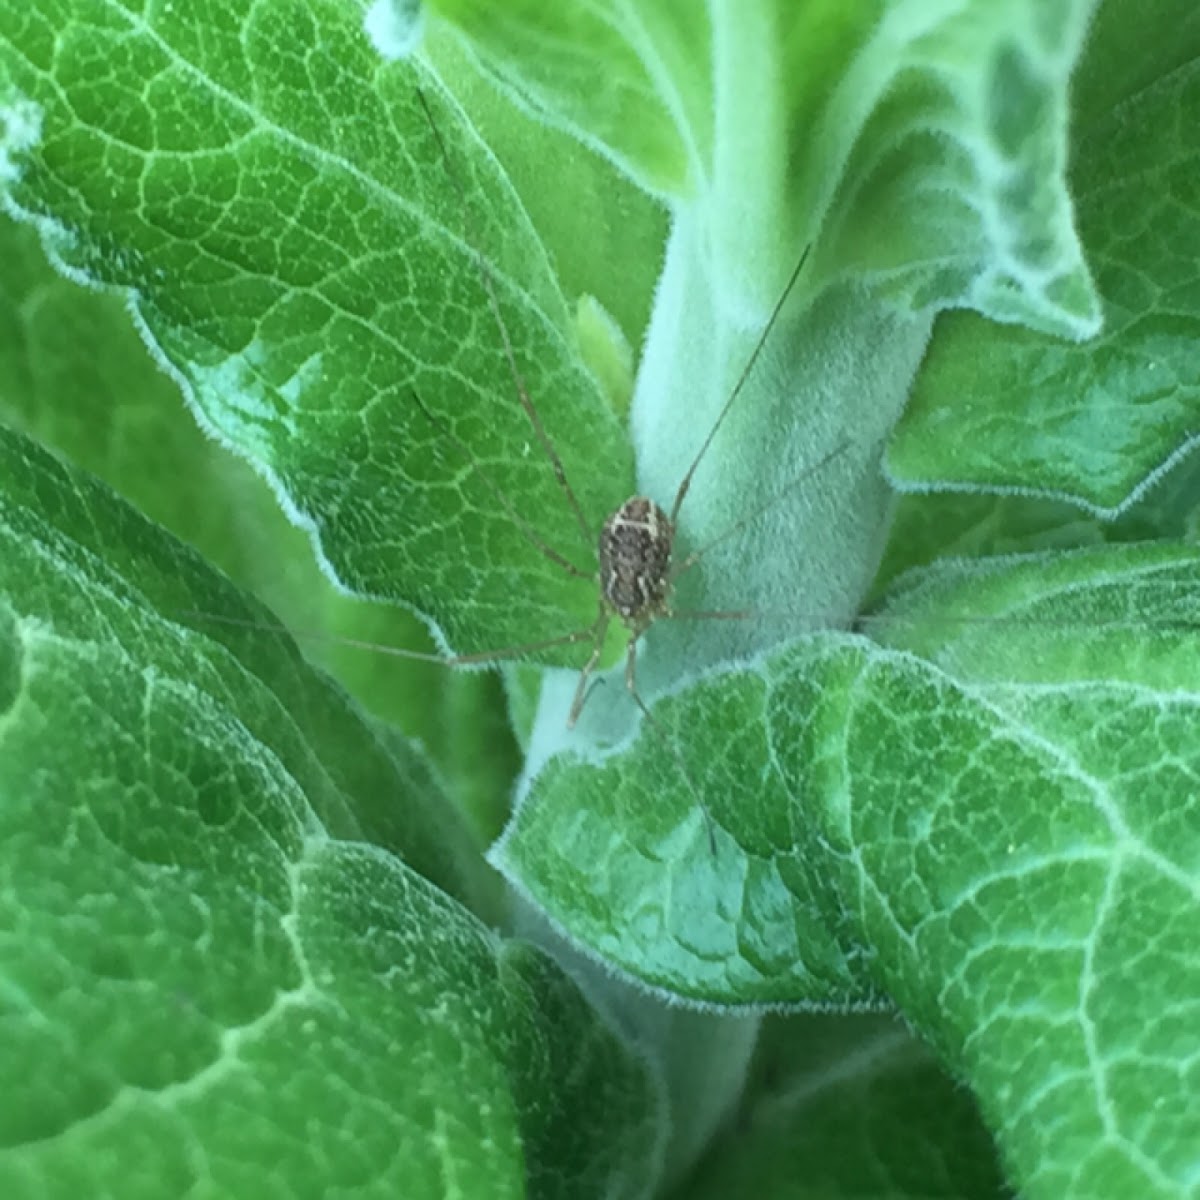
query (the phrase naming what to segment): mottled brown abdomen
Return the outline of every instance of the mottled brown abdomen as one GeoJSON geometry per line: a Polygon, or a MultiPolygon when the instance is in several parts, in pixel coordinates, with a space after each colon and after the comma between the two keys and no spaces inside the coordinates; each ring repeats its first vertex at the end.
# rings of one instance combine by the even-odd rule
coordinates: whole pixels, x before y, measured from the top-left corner
{"type": "Polygon", "coordinates": [[[669,577],[674,531],[672,524],[664,511],[649,498],[635,496],[624,503],[605,522],[599,537],[599,559],[601,588],[604,601],[631,628],[640,628],[667,611],[670,589],[669,577]]]}

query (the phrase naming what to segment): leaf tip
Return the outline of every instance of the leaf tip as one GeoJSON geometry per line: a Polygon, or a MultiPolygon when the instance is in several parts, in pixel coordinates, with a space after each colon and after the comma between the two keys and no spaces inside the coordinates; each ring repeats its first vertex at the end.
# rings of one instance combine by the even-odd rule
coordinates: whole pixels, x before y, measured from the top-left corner
{"type": "Polygon", "coordinates": [[[1073,260],[1057,270],[1040,270],[1026,266],[1020,269],[988,271],[976,282],[971,299],[971,307],[993,320],[1003,323],[1024,325],[1039,332],[1077,342],[1087,341],[1099,333],[1103,325],[1102,305],[1082,256],[1075,246],[1076,253],[1069,255],[1073,260]]]}

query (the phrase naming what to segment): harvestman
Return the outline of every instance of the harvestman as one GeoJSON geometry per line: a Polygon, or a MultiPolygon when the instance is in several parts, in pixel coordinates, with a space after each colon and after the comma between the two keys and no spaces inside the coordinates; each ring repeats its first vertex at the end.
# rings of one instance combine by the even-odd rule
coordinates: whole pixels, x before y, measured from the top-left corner
{"type": "MultiPolygon", "coordinates": [[[[525,385],[502,314],[492,273],[473,235],[467,196],[423,90],[415,92],[439,151],[448,178],[458,197],[467,237],[522,408],[546,456],[586,542],[597,547],[597,572],[583,571],[543,539],[490,476],[467,444],[430,410],[415,390],[410,393],[419,411],[458,450],[527,540],[546,557],[569,574],[597,585],[598,613],[591,625],[571,633],[494,650],[447,657],[339,636],[339,644],[447,666],[462,666],[511,659],[544,649],[590,641],[591,653],[582,668],[567,719],[568,729],[576,725],[589,693],[588,684],[599,662],[611,622],[620,619],[629,633],[625,658],[625,687],[650,726],[674,751],[685,777],[704,814],[713,846],[712,822],[677,747],[669,740],[636,687],[637,643],[656,620],[676,616],[722,619],[747,616],[745,612],[672,612],[671,599],[675,583],[709,551],[762,516],[815,473],[850,447],[846,439],[792,479],[785,487],[677,564],[672,555],[680,511],[697,471],[747,381],[803,270],[810,248],[801,254],[738,378],[675,493],[669,514],[650,497],[635,495],[619,506],[603,523],[597,540],[525,385]]],[[[198,613],[192,615],[231,624],[244,624],[239,620],[198,613]]]]}
{"type": "MultiPolygon", "coordinates": [[[[597,540],[588,523],[561,460],[540,419],[518,367],[489,266],[471,235],[467,237],[501,338],[504,352],[521,404],[553,468],[559,486],[568,501],[586,541],[597,546],[598,572],[592,577],[544,542],[489,477],[469,447],[433,414],[414,391],[413,400],[429,422],[458,449],[530,541],[553,562],[576,577],[591,579],[598,586],[599,606],[597,618],[588,628],[560,637],[492,651],[436,659],[447,666],[480,663],[560,645],[591,641],[591,653],[581,671],[567,720],[568,729],[575,726],[589,694],[588,683],[601,656],[611,620],[621,620],[628,632],[624,677],[627,690],[650,725],[662,732],[636,686],[637,643],[656,620],[672,616],[671,599],[676,581],[714,547],[758,518],[814,473],[847,449],[850,442],[843,442],[798,475],[785,488],[677,564],[672,557],[679,514],[694,477],[721,426],[742,391],[803,270],[809,249],[803,251],[727,399],[677,488],[669,514],[650,497],[633,495],[605,519],[597,540]]],[[[424,92],[416,93],[463,211],[464,222],[469,222],[470,206],[424,92]]],[[[710,613],[711,617],[743,615],[732,613],[710,613]]]]}

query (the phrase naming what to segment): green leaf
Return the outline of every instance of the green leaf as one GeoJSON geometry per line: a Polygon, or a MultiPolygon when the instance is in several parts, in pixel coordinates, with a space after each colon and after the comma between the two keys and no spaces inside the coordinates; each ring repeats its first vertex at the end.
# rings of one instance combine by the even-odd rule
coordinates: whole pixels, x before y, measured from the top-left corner
{"type": "Polygon", "coordinates": [[[599,145],[647,189],[708,210],[716,270],[752,296],[768,262],[780,271],[779,247],[811,235],[823,217],[821,270],[853,272],[913,308],[966,303],[988,314],[1080,338],[1097,327],[1097,305],[1075,236],[1066,186],[1067,81],[1094,5],[1084,0],[980,0],[940,10],[923,3],[810,5],[801,12],[780,0],[712,5],[699,20],[693,5],[639,2],[547,7],[533,3],[491,5],[475,0],[439,0],[433,7],[461,27],[499,76],[547,117],[599,145]]]}
{"type": "MultiPolygon", "coordinates": [[[[1195,1124],[1179,1063],[1194,1061],[1195,961],[1179,930],[1194,916],[1194,556],[1179,547],[1108,549],[903,578],[891,605],[850,633],[793,639],[808,626],[848,624],[872,592],[894,495],[877,468],[940,309],[957,306],[1075,340],[1095,332],[1099,309],[1067,192],[1068,85],[1094,6],[1084,0],[812,5],[608,3],[563,8],[443,0],[465,39],[433,20],[419,63],[379,65],[358,22],[363,7],[270,0],[206,10],[129,10],[92,0],[0,1],[0,192],[74,274],[119,288],[205,423],[263,474],[315,534],[324,565],[356,594],[393,597],[432,618],[453,649],[485,651],[582,628],[595,612],[594,586],[559,570],[534,543],[544,539],[591,571],[595,527],[633,485],[632,453],[621,432],[620,339],[572,314],[581,295],[595,295],[642,354],[631,420],[638,487],[668,507],[690,479],[678,529],[678,610],[752,610],[754,621],[660,621],[637,642],[636,682],[651,721],[611,676],[597,674],[577,731],[562,728],[577,678],[553,675],[514,685],[527,752],[517,817],[494,857],[546,922],[621,974],[602,996],[662,1066],[674,1134],[663,1146],[646,1078],[603,1036],[594,1060],[617,1073],[531,1072],[522,1143],[567,1146],[573,1169],[533,1152],[531,1190],[599,1191],[674,1181],[736,1099],[760,1008],[895,1004],[975,1094],[1016,1186],[1035,1198],[1184,1191],[1195,1124]],[[516,359],[583,504],[580,523],[515,392],[475,251],[487,256],[516,359]],[[608,221],[627,211],[598,155],[670,204],[670,237],[647,329],[639,328],[658,251],[653,200],[630,206],[630,264],[608,221]],[[1094,883],[1162,829],[1169,871],[1135,895],[1094,883]],[[650,991],[719,1008],[684,1032],[650,991]],[[593,153],[575,162],[556,133],[539,159],[539,121],[585,137],[593,153]],[[805,266],[739,393],[791,269],[805,266]],[[449,153],[442,154],[413,85],[420,80],[449,153]],[[1108,810],[1087,794],[1079,773],[1112,795],[1108,810]],[[1021,634],[1027,620],[1049,618],[1058,633],[1021,634]],[[1183,880],[1191,909],[1163,898],[1183,880]],[[508,93],[497,105],[476,64],[508,93]],[[1120,981],[1131,960],[1145,988],[1120,981]],[[563,1100],[547,1078],[579,1085],[563,1100]],[[489,146],[511,161],[511,187],[489,146]],[[627,268],[631,296],[611,299],[627,268]]],[[[359,734],[329,728],[319,704],[290,746],[361,772],[311,803],[331,833],[408,847],[366,799],[440,790],[422,759],[405,777],[401,740],[370,727],[388,786],[372,788],[359,734]]],[[[1072,526],[1060,508],[965,509],[887,551],[890,577],[955,541],[967,552],[1100,540],[1095,521],[1072,526]]],[[[411,840],[464,893],[473,878],[428,821],[411,840]]],[[[557,1047],[582,1043],[540,990],[528,1023],[557,1047]]],[[[1163,56],[1139,51],[1112,78],[1112,96],[1135,96],[1163,56]]],[[[1149,530],[1195,528],[1183,472],[1149,530]]],[[[470,736],[449,737],[464,761],[494,753],[470,706],[470,736]]],[[[101,526],[97,562],[120,574],[122,538],[101,526]]],[[[225,589],[184,600],[235,615],[248,607],[225,589]]],[[[589,652],[581,643],[542,660],[579,666],[589,652]]],[[[1102,9],[1104,37],[1122,24],[1102,9]]]]}
{"type": "Polygon", "coordinates": [[[467,0],[439,0],[429,7],[469,33],[485,47],[502,80],[516,80],[545,116],[611,156],[621,169],[653,193],[677,192],[693,181],[697,150],[688,140],[711,119],[702,68],[708,55],[708,31],[687,5],[561,5],[550,7],[526,0],[498,7],[467,0]]]}
{"type": "Polygon", "coordinates": [[[544,252],[493,157],[428,78],[424,84],[450,161],[443,156],[419,101],[413,68],[380,66],[348,11],[285,0],[224,10],[221,20],[186,7],[140,13],[48,0],[25,14],[0,57],[4,111],[23,114],[21,128],[9,122],[7,203],[38,223],[48,247],[67,269],[92,281],[128,289],[136,314],[208,429],[254,463],[298,521],[312,530],[323,563],[339,583],[360,595],[404,601],[431,615],[455,650],[487,650],[580,630],[594,615],[594,588],[548,559],[497,500],[497,488],[556,552],[589,572],[595,556],[520,405],[478,264],[484,252],[516,360],[593,528],[629,489],[628,448],[573,344],[571,321],[544,252]],[[39,54],[43,36],[57,39],[51,65],[39,54]],[[111,65],[99,82],[92,67],[98,55],[111,65]],[[467,456],[486,461],[491,488],[467,456]],[[168,95],[172,119],[159,120],[168,95]]]}
{"type": "MultiPolygon", "coordinates": [[[[276,624],[269,611],[242,594],[191,552],[173,543],[89,477],[77,477],[20,436],[0,428],[6,549],[1,566],[11,622],[32,621],[29,637],[49,639],[46,651],[54,658],[54,627],[39,634],[40,623],[96,606],[95,624],[65,643],[57,680],[65,709],[55,722],[59,729],[91,729],[91,754],[101,755],[106,736],[123,745],[119,726],[90,728],[86,712],[105,713],[132,668],[121,659],[150,635],[139,631],[138,612],[125,613],[126,605],[163,614],[155,644],[163,645],[163,660],[149,665],[133,686],[132,697],[153,693],[155,669],[164,670],[175,652],[175,673],[184,679],[202,664],[214,677],[208,688],[222,691],[227,674],[242,675],[236,660],[248,661],[257,680],[253,709],[241,713],[240,720],[305,787],[307,798],[330,835],[365,839],[394,852],[449,891],[473,902],[482,878],[472,846],[454,814],[431,789],[427,764],[410,746],[385,748],[342,692],[307,664],[287,638],[264,637],[260,628],[276,624]],[[99,678],[111,658],[114,677],[111,687],[70,696],[70,662],[95,654],[99,678]],[[228,611],[237,623],[213,625],[203,613],[228,611]],[[396,804],[395,795],[408,795],[408,803],[396,804]]],[[[173,747],[150,742],[139,749],[147,768],[187,774],[173,747]]],[[[27,729],[29,768],[46,752],[51,727],[38,720],[27,729]]],[[[80,779],[90,775],[86,756],[77,767],[80,779]]]]}
{"type": "Polygon", "coordinates": [[[490,836],[502,822],[515,765],[505,775],[500,766],[513,756],[496,727],[496,682],[480,675],[453,675],[437,665],[405,661],[339,642],[339,638],[428,652],[435,648],[411,614],[341,596],[319,571],[307,537],[288,522],[266,484],[241,461],[199,430],[173,383],[155,367],[116,296],[84,290],[50,269],[32,230],[0,220],[0,258],[7,266],[0,280],[0,416],[97,475],[264,600],[292,630],[302,631],[305,655],[334,672],[362,703],[424,742],[453,781],[456,798],[468,812],[479,814],[490,836]],[[469,769],[480,758],[463,753],[476,738],[490,749],[486,773],[469,769]],[[447,736],[446,712],[470,716],[447,736]]]}
{"type": "MultiPolygon", "coordinates": [[[[1088,52],[1105,69],[1148,36],[1191,47],[1192,61],[1172,68],[1170,59],[1159,59],[1161,74],[1150,75],[1141,54],[1137,91],[1115,85],[1110,96],[1093,86],[1076,114],[1081,133],[1073,156],[1072,189],[1079,206],[1079,226],[1104,299],[1104,332],[1097,345],[1068,345],[1030,329],[1002,328],[965,312],[941,318],[910,407],[888,454],[889,471],[904,489],[1017,490],[1067,498],[1101,516],[1114,517],[1200,440],[1200,373],[1195,347],[1200,331],[1200,299],[1188,264],[1200,254],[1200,66],[1200,38],[1194,20],[1176,20],[1168,4],[1134,20],[1134,11],[1111,3],[1088,52]]],[[[1085,80],[1099,71],[1085,60],[1085,80]]]]}
{"type": "Polygon", "coordinates": [[[663,735],[646,728],[631,746],[618,745],[602,763],[593,766],[567,754],[552,759],[535,779],[490,860],[577,942],[642,982],[697,1001],[742,1004],[807,1000],[840,1004],[877,999],[861,967],[838,936],[834,911],[821,880],[808,872],[784,783],[771,767],[772,751],[766,719],[771,699],[769,682],[748,671],[704,681],[686,693],[687,704],[665,700],[655,710],[663,735]],[[715,853],[711,852],[702,798],[715,829],[715,853]]]}
{"type": "Polygon", "coordinates": [[[641,1195],[656,1166],[661,1119],[653,1076],[543,955],[490,934],[462,907],[384,848],[386,831],[360,822],[364,795],[386,793],[394,813],[394,846],[411,863],[451,883],[462,873],[448,860],[446,827],[427,837],[433,783],[377,741],[340,692],[279,642],[193,628],[166,613],[233,597],[230,585],[99,486],[12,433],[0,432],[0,922],[10,932],[0,963],[11,1087],[0,1105],[0,1178],[6,1195],[216,1195],[353,1190],[360,1194],[641,1195]],[[58,731],[56,756],[45,754],[50,731],[58,731]]]}
{"type": "Polygon", "coordinates": [[[1193,685],[1200,676],[1200,552],[1163,543],[932,570],[869,623],[895,650],[846,635],[817,635],[750,666],[709,678],[657,707],[663,738],[649,731],[599,764],[558,759],[534,783],[495,859],[569,936],[637,978],[698,1000],[729,1005],[867,1001],[886,994],[972,1085],[1018,1185],[1034,1196],[1184,1195],[1200,1133],[1191,1068],[1200,1021],[1200,958],[1192,931],[1200,921],[1200,700],[1193,685]],[[711,850],[699,799],[716,825],[711,850]]]}
{"type": "Polygon", "coordinates": [[[589,145],[539,119],[482,71],[475,57],[464,51],[460,38],[435,28],[426,39],[422,50],[504,168],[550,258],[564,295],[569,298],[595,297],[614,318],[625,338],[636,344],[648,323],[668,225],[666,211],[589,145]]]}
{"type": "Polygon", "coordinates": [[[874,583],[880,595],[907,570],[930,565],[943,558],[978,558],[989,555],[1007,555],[1057,549],[1069,550],[1106,541],[1103,525],[1066,502],[1019,496],[939,493],[903,496],[897,506],[883,561],[874,583]]]}
{"type": "Polygon", "coordinates": [[[1200,454],[1182,457],[1115,520],[1103,520],[1072,503],[1029,496],[955,492],[911,493],[899,498],[884,557],[873,587],[878,595],[907,570],[932,564],[940,558],[977,557],[1070,549],[1110,542],[1169,540],[1200,541],[1200,454]]]}

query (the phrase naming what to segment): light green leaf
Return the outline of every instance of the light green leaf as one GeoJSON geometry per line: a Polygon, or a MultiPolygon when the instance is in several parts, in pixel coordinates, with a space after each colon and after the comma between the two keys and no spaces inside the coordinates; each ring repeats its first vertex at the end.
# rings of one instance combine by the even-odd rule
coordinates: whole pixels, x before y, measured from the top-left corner
{"type": "Polygon", "coordinates": [[[700,15],[692,4],[606,2],[589,6],[493,5],[473,0],[440,0],[432,7],[461,27],[498,75],[546,116],[599,146],[646,188],[705,211],[714,269],[750,296],[792,256],[779,250],[812,235],[825,218],[818,271],[864,276],[879,290],[917,309],[963,303],[990,315],[1078,338],[1098,328],[1097,304],[1076,240],[1065,182],[1068,79],[1094,6],[1087,0],[980,0],[956,5],[908,2],[795,6],[775,0],[712,4],[700,15]]]}
{"type": "Polygon", "coordinates": [[[467,0],[438,0],[429,7],[468,32],[484,48],[500,77],[530,97],[545,116],[609,155],[628,174],[653,193],[678,192],[694,185],[706,146],[711,118],[705,68],[710,54],[706,24],[689,5],[676,2],[653,5],[545,5],[523,0],[500,7],[467,0]]]}
{"type": "Polygon", "coordinates": [[[406,661],[341,643],[340,638],[429,652],[435,649],[415,617],[392,607],[373,605],[339,594],[320,573],[307,538],[287,521],[266,484],[242,462],[198,429],[174,384],[153,365],[117,297],[82,289],[49,268],[32,230],[3,219],[0,228],[0,388],[0,417],[96,474],[266,602],[291,629],[302,631],[301,649],[327,668],[378,716],[392,720],[434,753],[453,785],[455,797],[493,835],[507,811],[507,791],[517,769],[496,718],[500,706],[495,681],[483,675],[454,675],[437,665],[406,661]],[[485,756],[463,753],[474,742],[493,752],[485,756]],[[487,771],[470,769],[486,760],[487,771]]]}
{"type": "MultiPolygon", "coordinates": [[[[1035,331],[998,327],[968,313],[942,317],[917,383],[913,401],[889,451],[888,468],[900,487],[1022,491],[1068,498],[1101,516],[1113,517],[1200,440],[1200,298],[1190,264],[1200,255],[1200,71],[1200,33],[1194,20],[1175,20],[1170,5],[1142,13],[1112,3],[1088,54],[1107,66],[1148,35],[1191,46],[1194,60],[1146,79],[1144,62],[1136,95],[1118,87],[1112,103],[1097,87],[1086,91],[1093,104],[1078,111],[1080,137],[1073,155],[1072,190],[1078,201],[1080,228],[1104,298],[1104,336],[1094,345],[1070,346],[1035,331]]],[[[1098,73],[1084,61],[1084,78],[1098,73]]]]}
{"type": "Polygon", "coordinates": [[[1200,455],[1192,455],[1179,461],[1174,468],[1154,481],[1153,487],[1115,521],[1102,521],[1067,502],[1019,496],[942,492],[904,495],[898,503],[885,556],[874,585],[881,592],[904,571],[945,558],[1016,554],[1055,549],[1066,550],[1109,541],[1147,541],[1162,538],[1196,541],[1200,532],[1200,455]]]}
{"type": "Polygon", "coordinates": [[[1018,1184],[1031,1196],[1183,1195],[1196,1166],[1200,1116],[1190,1064],[1200,1060],[1200,955],[1192,931],[1200,924],[1200,695],[1200,552],[1167,544],[1120,547],[932,571],[868,624],[901,651],[838,635],[817,635],[752,666],[711,677],[657,707],[663,738],[648,732],[598,765],[558,759],[536,780],[497,856],[504,870],[572,937],[637,978],[713,1004],[825,1003],[888,995],[974,1089],[1018,1184]],[[707,840],[701,798],[715,825],[715,848],[707,840]]]}
{"type": "Polygon", "coordinates": [[[1102,520],[1072,503],[1029,496],[946,491],[906,494],[899,498],[884,558],[875,580],[875,591],[880,595],[904,571],[936,562],[939,558],[978,557],[1076,548],[1110,542],[1200,539],[1200,454],[1184,456],[1115,520],[1102,520]]]}
{"type": "Polygon", "coordinates": [[[767,723],[771,694],[770,682],[749,671],[707,679],[686,693],[686,704],[668,699],[655,708],[662,735],[646,728],[631,746],[620,746],[599,765],[587,765],[567,754],[550,760],[534,781],[490,859],[508,878],[574,940],[639,981],[694,1000],[731,1004],[796,1002],[845,1003],[878,999],[851,946],[838,936],[836,908],[823,881],[807,869],[792,804],[775,768],[767,723]],[[701,796],[713,823],[716,852],[711,851],[701,796]]]}
{"type": "Polygon", "coordinates": [[[907,570],[932,564],[943,558],[978,557],[1058,549],[1068,550],[1105,541],[1105,529],[1096,521],[1065,502],[1018,496],[937,493],[905,496],[898,502],[885,555],[874,584],[880,595],[907,570]]]}
{"type": "MultiPolygon", "coordinates": [[[[52,620],[96,608],[95,624],[63,642],[63,664],[45,682],[62,690],[62,711],[50,725],[48,715],[25,729],[29,769],[46,756],[55,729],[88,734],[77,777],[88,778],[92,770],[85,749],[100,757],[107,737],[149,769],[188,775],[171,743],[128,746],[121,727],[86,717],[108,712],[120,693],[119,679],[130,679],[131,699],[153,694],[156,676],[173,661],[175,674],[197,686],[201,666],[214,676],[207,689],[219,695],[248,669],[255,684],[253,706],[240,713],[241,722],[303,786],[309,803],[331,836],[362,838],[398,854],[439,885],[473,903],[483,879],[472,846],[456,816],[432,788],[427,764],[411,747],[396,741],[387,749],[337,686],[305,663],[289,639],[263,636],[261,626],[275,624],[269,611],[243,595],[193,553],[174,543],[89,477],[76,475],[20,436],[0,428],[6,551],[0,558],[10,629],[18,650],[26,632],[53,660],[57,643],[52,620]],[[70,693],[70,662],[94,652],[100,680],[111,659],[112,687],[70,693]],[[155,643],[164,646],[162,658],[135,670],[137,650],[149,635],[139,631],[138,610],[148,607],[163,615],[155,643]],[[228,611],[237,624],[212,624],[202,613],[228,611]]],[[[26,678],[18,652],[17,678],[26,678]]]]}
{"type": "Polygon", "coordinates": [[[430,837],[431,783],[380,743],[337,690],[280,643],[226,631],[210,635],[166,614],[233,588],[89,478],[72,473],[22,438],[0,432],[0,924],[13,933],[0,956],[10,1082],[0,1106],[0,1186],[6,1195],[197,1196],[324,1193],[527,1196],[642,1195],[658,1163],[661,1121],[654,1079],[555,966],[527,947],[502,941],[373,838],[382,831],[357,822],[362,793],[386,792],[395,811],[393,847],[414,864],[454,883],[445,827],[430,837]]]}
{"type": "Polygon", "coordinates": [[[452,31],[432,28],[423,45],[424,55],[464,109],[484,141],[500,161],[549,256],[563,292],[569,300],[592,295],[612,314],[626,339],[637,345],[649,320],[668,225],[665,209],[592,148],[534,115],[480,69],[479,63],[452,31]]]}
{"type": "Polygon", "coordinates": [[[6,138],[8,206],[38,223],[48,247],[66,267],[92,281],[129,289],[135,311],[209,430],[250,460],[315,537],[323,562],[341,584],[361,595],[406,601],[433,617],[456,650],[486,650],[577,631],[594,616],[594,587],[553,563],[522,531],[467,456],[481,460],[496,487],[558,553],[589,572],[595,556],[520,405],[479,270],[478,253],[486,253],[517,363],[593,528],[629,489],[628,448],[573,344],[571,319],[543,251],[494,159],[431,81],[424,83],[451,161],[445,161],[418,100],[414,69],[379,64],[350,11],[283,0],[225,10],[220,22],[187,6],[125,12],[106,4],[48,0],[27,13],[0,54],[0,104],[36,136],[6,138]],[[50,66],[38,50],[47,35],[57,42],[50,66]],[[110,65],[100,80],[93,68],[98,57],[110,65]],[[168,95],[172,119],[160,118],[168,95]]]}

